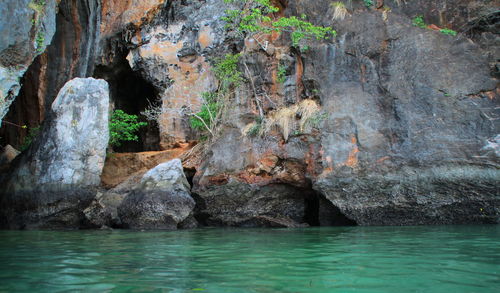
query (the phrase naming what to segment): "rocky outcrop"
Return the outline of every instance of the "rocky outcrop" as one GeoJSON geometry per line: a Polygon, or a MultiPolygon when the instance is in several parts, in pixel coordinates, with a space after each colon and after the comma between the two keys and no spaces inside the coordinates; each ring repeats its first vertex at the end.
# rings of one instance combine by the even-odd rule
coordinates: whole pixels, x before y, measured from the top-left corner
{"type": "Polygon", "coordinates": [[[175,158],[177,158],[193,146],[186,144],[181,147],[164,151],[152,152],[128,153],[110,153],[107,157],[101,178],[103,187],[108,188],[113,188],[125,181],[134,175],[144,175],[149,170],[161,163],[169,161],[175,158]]]}
{"type": "MultiPolygon", "coordinates": [[[[264,192],[233,202],[235,191],[272,188],[278,183],[307,189],[308,183],[347,218],[361,225],[401,225],[424,224],[499,223],[499,159],[492,147],[499,130],[498,117],[499,94],[498,81],[492,73],[491,61],[496,48],[473,42],[464,35],[452,37],[433,30],[412,26],[412,18],[423,13],[430,25],[438,15],[426,16],[441,10],[430,11],[423,5],[385,3],[393,10],[368,8],[358,3],[353,6],[345,20],[333,20],[330,3],[318,1],[290,1],[286,13],[293,15],[307,14],[314,23],[334,27],[339,34],[334,41],[309,43],[309,50],[302,52],[287,49],[286,38],[272,42],[267,51],[250,49],[247,39],[244,60],[259,91],[268,94],[260,96],[267,119],[273,119],[273,108],[295,111],[305,101],[314,101],[320,109],[312,118],[310,128],[302,126],[301,111],[289,123],[291,128],[274,130],[261,137],[247,136],[245,130],[252,126],[257,113],[254,97],[244,93],[255,92],[249,85],[237,91],[235,102],[228,107],[233,111],[225,121],[221,137],[213,144],[195,178],[194,190],[205,202],[208,219],[219,219],[221,224],[234,225],[234,218],[224,216],[262,197],[272,203],[276,195],[264,192]],[[277,61],[286,67],[286,81],[281,85],[276,82],[277,61]],[[227,198],[224,206],[213,198],[227,198]]],[[[453,10],[446,13],[448,21],[435,22],[436,26],[458,28],[461,11],[453,10]]],[[[282,196],[293,193],[283,191],[282,196]]]]}
{"type": "MultiPolygon", "coordinates": [[[[194,212],[201,223],[207,225],[293,227],[305,225],[385,225],[499,223],[499,98],[499,66],[498,1],[441,0],[377,1],[369,8],[361,1],[345,1],[347,12],[345,18],[334,17],[334,8],[329,1],[272,1],[283,10],[272,17],[306,15],[311,23],[335,28],[338,34],[335,39],[302,43],[302,48],[292,47],[289,33],[262,35],[245,38],[227,29],[221,19],[228,4],[224,0],[146,1],[100,1],[101,15],[88,14],[90,31],[100,24],[100,41],[92,39],[101,53],[66,55],[67,64],[89,71],[110,81],[114,106],[138,113],[151,102],[160,108],[159,134],[144,135],[142,151],[177,148],[201,137],[190,128],[185,112],[200,110],[202,93],[219,88],[212,70],[213,60],[227,53],[242,53],[239,69],[246,81],[229,96],[216,138],[207,143],[205,151],[198,150],[185,160],[195,171],[193,194],[198,204],[194,212]],[[420,14],[428,26],[422,29],[411,23],[420,14]],[[443,27],[460,32],[457,36],[442,34],[443,27]]],[[[173,181],[161,177],[161,167],[142,176],[163,155],[138,157],[130,154],[109,161],[109,168],[103,181],[110,187],[132,176],[109,192],[102,192],[85,213],[93,226],[172,229],[192,224],[193,204],[186,182],[164,185],[156,183],[173,181]],[[135,160],[128,169],[112,170],[129,158],[135,160]]],[[[73,50],[87,45],[72,45],[73,50]]],[[[22,119],[12,121],[23,125],[22,119]]]]}
{"type": "Polygon", "coordinates": [[[176,159],[165,163],[161,164],[147,172],[142,178],[140,182],[125,198],[118,208],[118,215],[124,227],[135,229],[175,229],[185,221],[191,222],[192,212],[195,206],[195,202],[190,195],[190,186],[184,174],[182,165],[180,159],[176,159]]]}
{"type": "Polygon", "coordinates": [[[46,0],[42,1],[34,0],[8,0],[0,2],[0,14],[4,16],[0,21],[0,123],[7,112],[10,105],[20,91],[20,79],[23,75],[35,57],[43,52],[48,44],[50,43],[55,32],[55,25],[56,7],[59,1],[55,0],[46,0]]]}
{"type": "Polygon", "coordinates": [[[29,150],[14,163],[13,170],[2,184],[5,188],[1,193],[1,206],[0,215],[2,227],[13,228],[78,228],[83,216],[82,211],[88,205],[95,195],[95,189],[100,183],[100,177],[104,162],[109,135],[108,122],[109,92],[107,83],[101,80],[77,78],[65,85],[52,105],[50,116],[42,128],[41,135],[33,143],[29,150]]]}
{"type": "Polygon", "coordinates": [[[202,93],[216,90],[216,83],[207,56],[215,56],[227,36],[221,19],[227,6],[221,0],[210,0],[203,3],[191,0],[188,6],[176,0],[166,11],[166,19],[161,19],[162,14],[152,22],[152,26],[147,26],[141,29],[140,36],[136,36],[130,40],[137,47],[130,51],[127,58],[132,69],[138,72],[156,88],[162,111],[159,118],[160,138],[160,145],[162,149],[167,149],[197,138],[196,134],[191,130],[184,113],[186,109],[196,112],[200,110],[202,102],[202,93]],[[175,14],[175,18],[169,16],[169,11],[175,14]]]}

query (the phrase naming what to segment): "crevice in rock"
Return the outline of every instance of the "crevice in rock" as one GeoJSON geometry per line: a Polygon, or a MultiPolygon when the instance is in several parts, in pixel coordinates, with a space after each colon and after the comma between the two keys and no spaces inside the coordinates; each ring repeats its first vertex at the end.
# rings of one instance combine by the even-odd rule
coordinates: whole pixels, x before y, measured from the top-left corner
{"type": "Polygon", "coordinates": [[[93,77],[105,79],[109,84],[110,88],[111,101],[116,109],[122,110],[128,114],[133,114],[139,116],[140,120],[148,123],[148,125],[139,131],[139,141],[124,142],[121,147],[115,147],[113,151],[120,152],[130,152],[159,151],[160,133],[156,122],[151,121],[147,121],[140,113],[146,109],[148,105],[156,100],[158,93],[154,86],[147,81],[138,73],[133,71],[126,58],[128,52],[125,50],[116,57],[114,62],[108,65],[97,65],[93,77]]]}
{"type": "Polygon", "coordinates": [[[193,183],[194,177],[196,173],[196,169],[194,168],[184,168],[184,172],[189,184],[190,184],[190,189],[194,188],[193,187],[193,183]]]}
{"type": "Polygon", "coordinates": [[[56,30],[50,45],[46,48],[45,52],[35,58],[21,79],[21,90],[11,106],[5,120],[21,126],[27,125],[26,129],[4,124],[0,130],[0,145],[10,144],[18,149],[23,143],[31,128],[39,126],[43,121],[59,91],[66,82],[76,77],[85,77],[90,76],[93,70],[99,32],[100,14],[98,10],[99,0],[83,0],[79,1],[63,0],[58,5],[56,20],[56,30]]]}
{"type": "Polygon", "coordinates": [[[210,215],[204,212],[201,211],[206,210],[206,203],[204,199],[199,195],[195,193],[191,193],[191,197],[195,200],[195,207],[193,211],[193,214],[195,219],[201,227],[202,226],[209,226],[208,219],[209,219],[210,215]]]}
{"type": "Polygon", "coordinates": [[[341,212],[339,208],[334,205],[328,200],[320,193],[312,189],[305,191],[304,201],[305,199],[305,209],[304,222],[311,226],[355,226],[358,224],[356,222],[350,219],[341,212]]]}

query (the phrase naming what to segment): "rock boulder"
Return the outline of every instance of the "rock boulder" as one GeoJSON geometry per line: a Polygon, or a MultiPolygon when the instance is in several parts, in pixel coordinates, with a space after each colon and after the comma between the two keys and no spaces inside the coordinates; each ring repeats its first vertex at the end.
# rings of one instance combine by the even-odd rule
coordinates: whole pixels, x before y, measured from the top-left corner
{"type": "Polygon", "coordinates": [[[190,217],[195,206],[195,202],[189,193],[190,187],[188,182],[184,174],[182,164],[179,158],[171,161],[161,164],[147,172],[142,178],[140,182],[132,192],[128,194],[118,208],[118,215],[125,227],[135,229],[175,229],[185,220],[191,221],[190,217]]]}
{"type": "Polygon", "coordinates": [[[104,163],[109,136],[108,124],[109,92],[107,83],[102,80],[77,78],[70,81],[62,89],[52,105],[50,115],[44,124],[40,136],[35,139],[29,150],[13,163],[12,171],[2,185],[6,187],[1,193],[0,225],[9,228],[75,228],[79,226],[83,215],[82,211],[90,202],[95,195],[95,189],[100,183],[100,177],[104,163]]]}

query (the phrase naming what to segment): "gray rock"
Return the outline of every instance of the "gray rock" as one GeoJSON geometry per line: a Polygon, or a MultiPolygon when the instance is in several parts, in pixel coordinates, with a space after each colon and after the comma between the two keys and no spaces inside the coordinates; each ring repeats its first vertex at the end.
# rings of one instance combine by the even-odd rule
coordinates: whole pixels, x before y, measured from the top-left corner
{"type": "MultiPolygon", "coordinates": [[[[147,172],[142,178],[140,182],[129,195],[128,194],[118,208],[118,215],[124,227],[134,229],[177,229],[178,225],[190,217],[195,206],[195,203],[189,192],[190,188],[189,184],[184,174],[182,164],[179,158],[171,161],[161,164],[147,172]]],[[[191,228],[192,224],[187,225],[191,228]]]]}
{"type": "Polygon", "coordinates": [[[43,4],[36,4],[36,2],[31,0],[8,0],[0,2],[0,15],[5,16],[0,19],[0,123],[7,112],[10,105],[17,95],[20,89],[20,79],[34,59],[37,55],[41,54],[50,43],[55,32],[56,7],[58,1],[54,0],[49,0],[43,1],[43,4]]]}
{"type": "MultiPolygon", "coordinates": [[[[385,13],[365,8],[360,2],[354,3],[353,14],[342,21],[333,21],[328,1],[287,1],[287,15],[306,14],[312,23],[335,27],[338,37],[332,41],[308,43],[310,49],[306,52],[290,52],[280,59],[287,68],[287,77],[282,90],[272,91],[271,66],[260,60],[272,59],[261,50],[245,57],[256,83],[257,92],[266,91],[278,108],[287,103],[296,103],[302,99],[313,99],[318,101],[326,115],[311,133],[302,133],[284,142],[278,134],[270,133],[263,138],[245,138],[241,126],[249,123],[248,117],[256,117],[251,94],[239,94],[228,107],[232,113],[223,123],[221,135],[211,146],[195,178],[194,190],[205,202],[204,215],[208,220],[225,225],[233,225],[271,205],[263,199],[254,204],[263,194],[245,192],[256,187],[254,182],[261,182],[260,192],[275,186],[277,176],[262,169],[249,182],[237,179],[257,168],[262,157],[270,154],[302,164],[305,175],[314,189],[332,203],[320,208],[320,224],[334,223],[339,216],[363,225],[459,224],[468,223],[500,223],[499,198],[500,176],[497,137],[500,130],[498,81],[489,69],[497,50],[496,42],[475,42],[460,34],[454,37],[432,30],[412,26],[412,18],[423,13],[430,24],[459,29],[467,20],[467,15],[482,16],[479,10],[489,11],[494,7],[481,1],[439,1],[420,0],[398,6],[392,1],[385,1],[393,10],[385,13]],[[224,177],[233,179],[214,188],[212,180],[224,177]],[[300,74],[293,71],[302,66],[300,74]]],[[[269,201],[278,198],[286,202],[286,196],[293,193],[286,189],[276,191],[269,201]]],[[[269,212],[276,213],[280,207],[277,203],[269,212]]],[[[286,183],[301,186],[301,181],[286,183]]],[[[278,48],[286,53],[286,44],[278,48]]]]}
{"type": "Polygon", "coordinates": [[[108,123],[109,92],[107,83],[102,80],[76,78],[65,85],[52,105],[52,112],[42,128],[41,135],[35,139],[30,148],[15,164],[12,172],[4,184],[5,188],[2,192],[1,225],[10,228],[50,228],[55,227],[74,228],[79,226],[83,216],[82,212],[95,195],[95,189],[100,183],[100,176],[104,163],[109,136],[108,123]]]}
{"type": "Polygon", "coordinates": [[[230,178],[228,183],[221,185],[212,185],[204,189],[200,189],[196,191],[200,196],[201,207],[197,212],[199,218],[203,219],[203,224],[211,226],[259,227],[297,227],[304,223],[305,211],[305,203],[303,191],[287,185],[279,184],[264,186],[246,184],[230,178]]]}

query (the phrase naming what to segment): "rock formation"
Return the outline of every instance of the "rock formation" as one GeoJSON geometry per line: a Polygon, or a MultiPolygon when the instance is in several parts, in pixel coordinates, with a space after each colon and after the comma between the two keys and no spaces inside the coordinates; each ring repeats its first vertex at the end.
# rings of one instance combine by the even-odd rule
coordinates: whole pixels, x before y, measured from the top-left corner
{"type": "Polygon", "coordinates": [[[8,0],[0,2],[0,14],[3,16],[0,21],[0,123],[6,114],[12,102],[18,94],[21,87],[20,83],[20,79],[26,71],[28,67],[36,56],[42,53],[50,42],[55,32],[56,16],[56,6],[58,1],[54,0],[46,0],[42,1],[32,0],[8,0]]]}
{"type": "MultiPolygon", "coordinates": [[[[159,119],[142,132],[140,142],[119,151],[184,151],[205,135],[191,129],[186,110],[195,112],[201,110],[202,94],[220,88],[214,73],[214,61],[228,53],[241,53],[238,68],[245,80],[229,97],[215,137],[183,156],[184,167],[194,174],[192,189],[187,185],[180,166],[160,165],[142,177],[145,171],[166,158],[161,154],[121,155],[109,160],[103,181],[106,187],[85,211],[88,222],[94,226],[110,225],[144,229],[185,227],[194,224],[193,216],[203,225],[294,227],[306,225],[390,225],[500,223],[499,170],[499,108],[500,46],[498,1],[439,0],[379,1],[368,7],[361,1],[344,1],[347,9],[344,18],[335,17],[331,1],[271,1],[282,9],[271,17],[306,15],[309,22],[337,30],[337,37],[327,40],[302,42],[300,46],[292,46],[289,32],[245,36],[227,28],[221,18],[229,5],[222,0],[145,1],[87,0],[78,2],[61,0],[54,41],[45,54],[38,58],[25,76],[23,89],[7,118],[16,124],[33,126],[44,119],[43,109],[53,101],[56,91],[68,80],[76,76],[92,76],[105,79],[110,83],[111,105],[137,115],[152,104],[160,111],[159,119]],[[161,176],[173,167],[180,181],[165,187],[157,183],[172,181],[161,176]],[[120,167],[124,158],[135,158],[129,169],[120,167]],[[413,23],[419,15],[426,23],[419,27],[413,23]]],[[[0,132],[5,144],[19,145],[24,134],[17,129],[4,126],[0,132]]],[[[31,151],[17,160],[16,168],[29,170],[31,151]]],[[[49,155],[38,160],[61,170],[49,161],[49,155]]],[[[8,220],[16,213],[9,204],[8,220]]],[[[8,178],[11,185],[19,180],[16,175],[8,178]]],[[[51,129],[45,125],[41,140],[51,129]]]]}
{"type": "Polygon", "coordinates": [[[131,193],[126,196],[118,208],[118,214],[122,223],[126,228],[139,229],[175,229],[184,221],[190,217],[195,206],[195,202],[190,195],[190,187],[184,173],[181,161],[176,159],[166,163],[160,164],[146,173],[142,178],[138,186],[134,187],[131,193]]]}
{"type": "Polygon", "coordinates": [[[108,117],[109,97],[108,84],[104,81],[91,78],[83,79],[77,78],[69,82],[64,86],[52,105],[49,118],[45,121],[40,136],[34,141],[29,150],[13,163],[13,169],[2,184],[5,188],[1,192],[1,211],[0,222],[3,227],[16,228],[75,228],[79,226],[83,216],[83,210],[95,196],[95,189],[100,185],[100,177],[104,163],[108,141],[108,117]]]}

